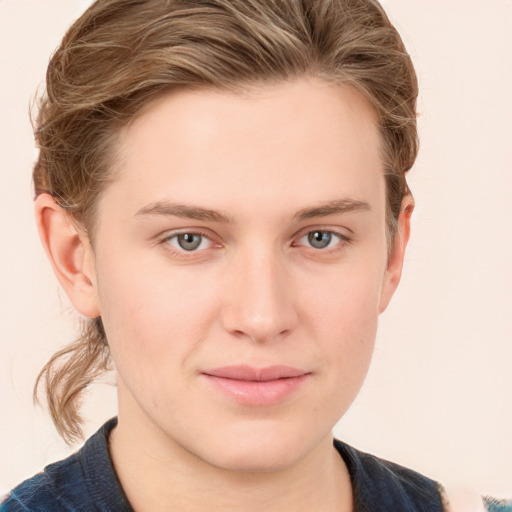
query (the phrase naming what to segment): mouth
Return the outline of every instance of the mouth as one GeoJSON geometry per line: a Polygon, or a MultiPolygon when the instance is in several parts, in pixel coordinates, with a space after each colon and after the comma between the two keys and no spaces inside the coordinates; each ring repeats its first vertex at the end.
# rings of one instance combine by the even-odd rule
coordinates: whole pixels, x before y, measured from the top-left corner
{"type": "Polygon", "coordinates": [[[236,365],[217,368],[201,373],[205,378],[218,392],[239,404],[258,406],[278,404],[297,392],[302,385],[312,375],[308,371],[288,366],[272,366],[261,368],[257,368],[246,365],[236,365]]]}

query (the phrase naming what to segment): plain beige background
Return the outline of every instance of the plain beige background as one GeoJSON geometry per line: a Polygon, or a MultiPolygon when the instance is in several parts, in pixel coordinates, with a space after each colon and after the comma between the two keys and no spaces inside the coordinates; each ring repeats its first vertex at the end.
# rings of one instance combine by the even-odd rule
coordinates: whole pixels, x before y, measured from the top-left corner
{"type": "MultiPolygon", "coordinates": [[[[384,6],[399,29],[414,60],[420,80],[419,124],[422,150],[409,178],[417,203],[403,281],[389,310],[382,317],[374,360],[367,382],[351,410],[335,429],[335,434],[357,447],[414,468],[442,481],[460,499],[480,493],[512,498],[512,70],[512,0],[384,0],[384,6]]],[[[0,391],[1,395],[0,494],[71,450],[58,438],[45,411],[32,406],[31,393],[36,374],[51,354],[74,337],[74,314],[58,288],[39,243],[32,215],[31,169],[35,153],[27,111],[38,85],[42,83],[48,59],[70,22],[89,4],[84,0],[0,0],[0,315],[0,391]]],[[[115,388],[107,383],[94,387],[84,408],[87,436],[115,413],[115,388]]]]}

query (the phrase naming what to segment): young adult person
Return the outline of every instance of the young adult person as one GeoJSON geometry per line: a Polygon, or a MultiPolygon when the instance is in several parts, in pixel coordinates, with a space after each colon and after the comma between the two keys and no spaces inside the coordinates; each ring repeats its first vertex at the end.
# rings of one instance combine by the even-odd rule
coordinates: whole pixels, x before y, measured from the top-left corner
{"type": "Polygon", "coordinates": [[[66,440],[81,436],[77,401],[86,386],[113,363],[117,378],[119,410],[76,454],[17,486],[3,504],[1,510],[272,511],[441,511],[444,505],[439,484],[413,471],[356,450],[332,437],[332,428],[350,406],[364,380],[372,354],[379,314],[386,308],[399,282],[414,203],[404,178],[417,153],[416,112],[417,83],[413,67],[400,37],[375,0],[98,0],[70,28],[48,66],[46,95],[41,101],[36,129],[39,157],[34,170],[36,216],[41,239],[57,277],[77,311],[86,318],[81,338],[55,355],[41,372],[55,426],[66,440]]]}

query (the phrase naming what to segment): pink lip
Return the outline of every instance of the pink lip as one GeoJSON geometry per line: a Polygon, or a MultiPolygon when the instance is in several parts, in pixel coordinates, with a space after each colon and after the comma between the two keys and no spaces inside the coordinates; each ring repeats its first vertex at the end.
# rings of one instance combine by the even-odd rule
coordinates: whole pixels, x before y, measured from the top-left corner
{"type": "Polygon", "coordinates": [[[218,390],[237,402],[246,405],[270,405],[277,404],[296,391],[306,379],[310,376],[310,372],[287,366],[271,366],[263,368],[256,368],[246,365],[239,365],[235,366],[226,366],[203,372],[204,377],[218,390]]]}

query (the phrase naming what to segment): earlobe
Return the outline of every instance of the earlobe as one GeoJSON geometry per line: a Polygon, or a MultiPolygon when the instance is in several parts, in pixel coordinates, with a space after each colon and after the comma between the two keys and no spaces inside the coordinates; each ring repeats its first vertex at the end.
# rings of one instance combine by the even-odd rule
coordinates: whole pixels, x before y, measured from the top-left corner
{"type": "Polygon", "coordinates": [[[48,193],[42,193],[35,200],[35,214],[40,238],[57,278],[76,310],[85,317],[94,318],[100,316],[94,274],[93,253],[87,236],[78,230],[76,226],[71,222],[68,214],[48,193]]]}
{"type": "Polygon", "coordinates": [[[397,230],[393,239],[392,245],[388,259],[387,266],[384,277],[379,307],[379,313],[382,313],[387,307],[400,281],[404,261],[405,251],[410,235],[410,221],[412,213],[414,209],[414,200],[411,195],[407,195],[403,200],[399,217],[397,230]]]}

